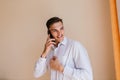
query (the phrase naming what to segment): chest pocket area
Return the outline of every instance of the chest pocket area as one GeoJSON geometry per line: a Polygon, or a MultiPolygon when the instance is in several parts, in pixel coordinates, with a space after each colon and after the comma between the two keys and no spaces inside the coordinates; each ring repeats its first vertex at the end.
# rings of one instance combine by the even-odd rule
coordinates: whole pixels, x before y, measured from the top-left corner
{"type": "Polygon", "coordinates": [[[69,55],[64,55],[62,58],[62,65],[64,65],[64,67],[67,66],[72,68],[76,67],[75,66],[72,53],[70,52],[66,54],[68,54],[69,55]]]}

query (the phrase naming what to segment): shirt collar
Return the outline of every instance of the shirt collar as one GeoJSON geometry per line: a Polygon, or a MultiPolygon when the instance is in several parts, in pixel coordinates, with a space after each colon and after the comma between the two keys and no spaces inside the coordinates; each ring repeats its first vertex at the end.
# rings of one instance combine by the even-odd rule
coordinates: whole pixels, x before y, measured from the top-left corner
{"type": "MultiPolygon", "coordinates": [[[[67,42],[67,38],[65,36],[63,40],[63,41],[58,44],[58,46],[63,45],[65,46],[67,42]]],[[[54,49],[57,47],[53,46],[51,47],[54,49]]]]}
{"type": "Polygon", "coordinates": [[[58,44],[66,45],[67,41],[67,39],[68,38],[64,37],[63,41],[58,44]]]}

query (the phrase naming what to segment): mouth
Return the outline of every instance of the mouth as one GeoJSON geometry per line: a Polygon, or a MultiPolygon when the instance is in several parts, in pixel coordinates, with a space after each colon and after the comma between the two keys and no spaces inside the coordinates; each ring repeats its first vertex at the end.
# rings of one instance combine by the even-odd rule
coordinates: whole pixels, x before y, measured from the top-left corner
{"type": "Polygon", "coordinates": [[[58,43],[62,41],[64,37],[64,35],[60,35],[62,36],[58,36],[56,40],[57,40],[58,43]]]}
{"type": "Polygon", "coordinates": [[[57,37],[58,39],[63,38],[63,35],[57,37]]]}

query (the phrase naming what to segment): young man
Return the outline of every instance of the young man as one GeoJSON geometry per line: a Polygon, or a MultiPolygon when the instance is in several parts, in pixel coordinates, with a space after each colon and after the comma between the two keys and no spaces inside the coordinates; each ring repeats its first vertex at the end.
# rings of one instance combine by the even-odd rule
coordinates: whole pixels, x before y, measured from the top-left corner
{"type": "Polygon", "coordinates": [[[49,19],[46,24],[48,31],[48,37],[45,44],[45,47],[37,62],[36,62],[34,75],[35,75],[36,79],[37,78],[41,76],[48,70],[50,70],[51,80],[93,80],[92,70],[91,67],[88,55],[86,49],[77,41],[71,40],[64,36],[64,28],[62,19],[61,19],[58,17],[53,17],[49,19]]]}

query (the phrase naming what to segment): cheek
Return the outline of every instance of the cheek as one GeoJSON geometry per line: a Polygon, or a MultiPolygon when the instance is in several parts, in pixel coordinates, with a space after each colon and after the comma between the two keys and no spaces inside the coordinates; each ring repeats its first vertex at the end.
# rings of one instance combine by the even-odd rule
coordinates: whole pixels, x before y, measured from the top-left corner
{"type": "Polygon", "coordinates": [[[56,33],[51,34],[55,37],[56,35],[57,37],[57,33],[56,33]]]}
{"type": "Polygon", "coordinates": [[[64,30],[60,32],[62,33],[63,34],[64,34],[64,30]]]}

